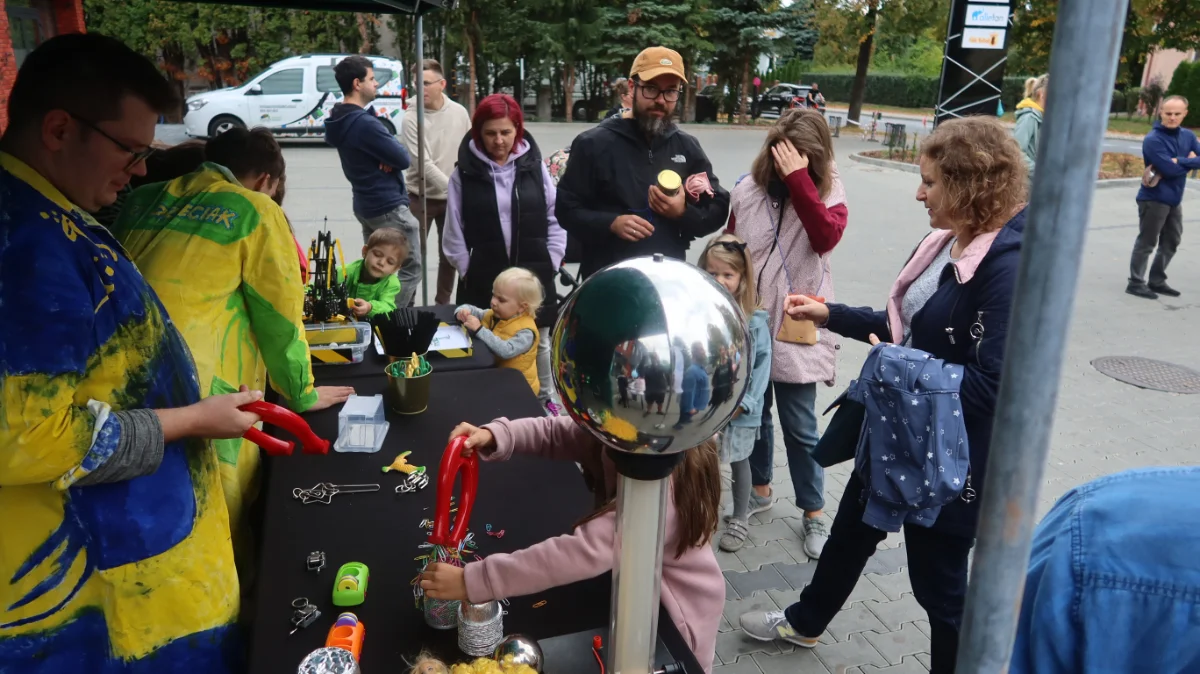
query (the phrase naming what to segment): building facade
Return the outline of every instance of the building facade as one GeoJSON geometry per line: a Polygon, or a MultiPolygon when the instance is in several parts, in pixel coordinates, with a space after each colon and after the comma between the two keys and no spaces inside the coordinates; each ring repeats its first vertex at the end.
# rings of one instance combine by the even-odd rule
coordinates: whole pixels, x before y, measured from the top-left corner
{"type": "Polygon", "coordinates": [[[43,41],[54,35],[85,31],[82,0],[0,0],[0,131],[7,127],[8,94],[15,80],[18,69],[26,56],[43,41]]]}

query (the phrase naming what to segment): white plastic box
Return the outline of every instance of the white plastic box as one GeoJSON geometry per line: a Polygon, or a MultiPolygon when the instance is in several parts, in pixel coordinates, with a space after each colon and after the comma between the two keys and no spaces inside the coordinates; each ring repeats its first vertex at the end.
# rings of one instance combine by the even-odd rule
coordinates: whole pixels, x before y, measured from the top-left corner
{"type": "Polygon", "coordinates": [[[338,416],[338,437],[334,444],[334,450],[338,452],[357,452],[374,453],[380,451],[390,424],[385,418],[383,396],[377,394],[373,396],[363,396],[351,395],[344,404],[338,416]]]}

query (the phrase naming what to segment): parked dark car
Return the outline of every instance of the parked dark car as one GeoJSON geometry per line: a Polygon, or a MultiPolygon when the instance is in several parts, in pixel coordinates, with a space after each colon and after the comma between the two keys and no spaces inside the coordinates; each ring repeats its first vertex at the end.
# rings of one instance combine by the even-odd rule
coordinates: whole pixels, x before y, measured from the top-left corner
{"type": "Polygon", "coordinates": [[[782,111],[792,107],[792,100],[798,98],[797,106],[802,106],[811,88],[809,85],[789,84],[778,84],[765,92],[759,105],[760,116],[764,118],[777,118],[782,111]]]}
{"type": "MultiPolygon", "coordinates": [[[[727,91],[723,93],[719,90],[717,85],[710,84],[702,88],[696,95],[696,114],[695,121],[699,123],[709,121],[714,122],[718,120],[718,113],[723,110],[724,101],[729,95],[727,91]]],[[[754,117],[758,115],[752,96],[746,96],[747,111],[754,117]]]]}

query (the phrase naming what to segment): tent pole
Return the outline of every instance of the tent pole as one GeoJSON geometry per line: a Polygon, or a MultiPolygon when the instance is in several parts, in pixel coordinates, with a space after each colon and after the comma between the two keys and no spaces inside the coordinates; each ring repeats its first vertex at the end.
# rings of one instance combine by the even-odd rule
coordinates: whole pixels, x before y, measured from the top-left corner
{"type": "Polygon", "coordinates": [[[989,460],[979,522],[978,538],[957,660],[957,671],[964,674],[999,674],[1006,671],[1012,651],[1044,467],[1047,458],[1061,372],[1110,103],[1128,0],[1062,0],[1058,5],[1051,59],[1047,112],[1037,154],[1036,173],[1024,236],[989,460]]]}
{"type": "Polygon", "coordinates": [[[425,126],[423,66],[424,54],[423,16],[420,11],[418,2],[415,11],[415,62],[412,67],[416,81],[417,131],[417,162],[418,198],[421,204],[420,233],[420,243],[422,272],[421,281],[422,306],[429,306],[428,289],[428,277],[429,263],[427,249],[428,218],[426,197],[425,166],[426,145],[424,140],[425,126]]]}

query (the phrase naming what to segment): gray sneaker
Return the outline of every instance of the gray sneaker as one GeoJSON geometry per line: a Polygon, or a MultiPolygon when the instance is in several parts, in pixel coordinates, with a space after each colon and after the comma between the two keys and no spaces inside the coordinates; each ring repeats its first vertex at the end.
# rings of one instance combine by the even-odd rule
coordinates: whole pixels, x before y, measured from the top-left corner
{"type": "MultiPolygon", "coordinates": [[[[769,497],[763,497],[754,492],[751,492],[747,517],[770,510],[773,506],[773,495],[769,497]]],[[[723,515],[723,521],[727,523],[733,519],[732,510],[723,515]]]]}
{"type": "Polygon", "coordinates": [[[747,636],[760,641],[771,641],[780,639],[804,648],[812,649],[818,644],[818,638],[811,638],[800,635],[788,622],[783,611],[778,610],[766,612],[759,611],[742,614],[739,618],[739,623],[742,630],[747,636]]]}
{"type": "Polygon", "coordinates": [[[729,552],[736,552],[744,546],[748,533],[748,527],[746,521],[735,519],[729,519],[727,529],[720,539],[719,543],[719,547],[722,551],[729,552]]]}
{"type": "Polygon", "coordinates": [[[752,491],[750,497],[750,505],[748,515],[752,515],[764,512],[773,508],[773,493],[765,498],[752,491]]]}
{"type": "Polygon", "coordinates": [[[811,560],[818,560],[828,539],[829,535],[828,527],[823,518],[819,517],[805,517],[803,526],[804,530],[804,550],[806,554],[811,560]]]}

